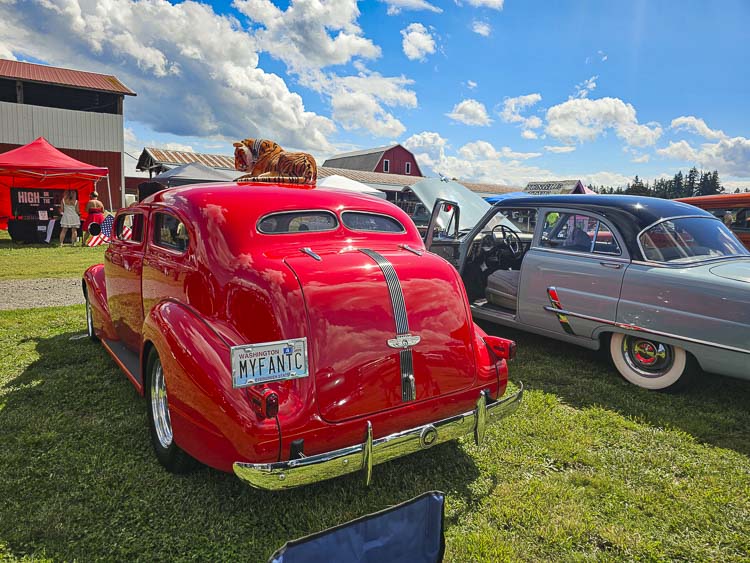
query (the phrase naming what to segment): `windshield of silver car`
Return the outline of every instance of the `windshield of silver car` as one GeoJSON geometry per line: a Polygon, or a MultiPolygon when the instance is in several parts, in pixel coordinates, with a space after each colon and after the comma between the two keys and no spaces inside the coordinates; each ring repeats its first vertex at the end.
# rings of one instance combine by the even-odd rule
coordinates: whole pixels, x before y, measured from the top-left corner
{"type": "Polygon", "coordinates": [[[640,235],[639,242],[645,258],[650,261],[672,263],[686,263],[702,261],[726,256],[745,255],[750,254],[726,226],[722,222],[710,217],[685,217],[665,220],[652,226],[640,235]]]}

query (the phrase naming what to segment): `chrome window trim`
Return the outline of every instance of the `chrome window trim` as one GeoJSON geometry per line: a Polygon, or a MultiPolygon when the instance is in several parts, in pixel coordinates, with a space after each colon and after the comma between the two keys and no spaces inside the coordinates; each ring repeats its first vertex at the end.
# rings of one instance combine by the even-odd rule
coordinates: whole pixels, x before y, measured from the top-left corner
{"type": "Polygon", "coordinates": [[[280,211],[269,213],[259,218],[256,224],[256,232],[263,235],[273,236],[280,235],[299,234],[300,231],[288,231],[272,233],[263,231],[259,228],[261,222],[266,219],[278,215],[282,215],[294,213],[322,213],[331,215],[333,217],[336,224],[333,228],[329,229],[310,231],[301,231],[303,233],[307,232],[310,233],[331,232],[336,230],[341,226],[337,215],[333,212],[327,209],[293,209],[291,210],[280,211]]]}
{"type": "Polygon", "coordinates": [[[401,221],[390,215],[383,213],[368,211],[362,211],[354,209],[341,211],[341,224],[347,229],[354,232],[386,234],[389,235],[401,235],[407,232],[406,228],[401,221]],[[386,231],[363,229],[357,229],[350,227],[345,223],[344,216],[351,213],[371,215],[382,217],[393,220],[399,225],[401,226],[402,231],[386,231]]]}
{"type": "Polygon", "coordinates": [[[741,255],[735,255],[714,257],[709,259],[687,263],[670,263],[656,262],[644,260],[632,260],[631,264],[641,265],[651,267],[679,269],[696,267],[701,266],[715,262],[719,262],[727,260],[750,259],[750,254],[745,254],[741,255]]]}
{"type": "MultiPolygon", "coordinates": [[[[611,254],[592,252],[570,251],[561,251],[556,249],[540,246],[544,222],[538,222],[538,225],[542,225],[534,235],[530,249],[533,249],[571,253],[580,256],[597,256],[604,257],[608,260],[622,259],[626,262],[630,262],[631,258],[627,246],[623,244],[624,238],[616,228],[614,228],[611,222],[599,214],[587,209],[558,208],[542,206],[534,209],[542,216],[546,219],[547,214],[554,212],[572,215],[580,214],[592,218],[605,225],[609,230],[618,246],[619,254],[611,254]]],[[[595,238],[592,242],[595,244],[595,238]]]]}
{"type": "MultiPolygon", "coordinates": [[[[643,263],[654,265],[676,266],[683,267],[693,265],[704,264],[719,259],[743,257],[748,255],[723,256],[714,258],[699,259],[689,262],[682,262],[674,264],[666,262],[646,260],[646,255],[641,244],[641,237],[644,233],[660,223],[679,219],[692,218],[698,218],[718,221],[723,224],[722,220],[710,214],[708,216],[704,215],[696,215],[684,215],[662,218],[654,222],[643,229],[636,235],[636,241],[640,252],[644,259],[643,263]]],[[[728,230],[733,231],[730,227],[727,227],[728,230]]]]}
{"type": "Polygon", "coordinates": [[[551,306],[544,306],[544,309],[557,315],[561,314],[612,326],[623,329],[646,333],[673,339],[725,350],[746,354],[750,354],[750,349],[745,349],[704,340],[678,335],[671,333],[646,328],[631,324],[619,322],[583,314],[564,309],[558,309],[551,306]]]}
{"type": "Polygon", "coordinates": [[[530,250],[575,256],[601,260],[602,261],[627,263],[631,263],[631,259],[624,258],[620,255],[613,255],[601,253],[596,253],[577,251],[570,251],[537,246],[537,247],[532,246],[530,250]]]}

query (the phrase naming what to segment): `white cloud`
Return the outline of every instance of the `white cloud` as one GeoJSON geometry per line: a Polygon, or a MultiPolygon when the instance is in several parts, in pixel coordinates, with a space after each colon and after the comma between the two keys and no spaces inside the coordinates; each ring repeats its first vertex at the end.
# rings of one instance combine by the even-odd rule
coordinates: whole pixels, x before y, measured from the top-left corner
{"type": "Polygon", "coordinates": [[[531,166],[521,162],[522,158],[533,158],[540,155],[536,153],[518,153],[507,147],[497,150],[490,143],[483,141],[475,141],[464,145],[454,154],[449,154],[450,145],[447,140],[435,132],[422,132],[408,138],[402,145],[414,153],[420,165],[451,178],[455,177],[463,180],[505,185],[522,186],[531,181],[559,179],[570,177],[581,178],[586,183],[614,185],[624,185],[629,181],[627,177],[617,173],[604,171],[595,173],[567,174],[558,174],[541,167],[531,166]]]}
{"type": "Polygon", "coordinates": [[[590,93],[597,87],[596,80],[598,79],[598,75],[594,75],[588,79],[576,85],[576,93],[568,99],[581,98],[587,98],[590,93]]]}
{"type": "Polygon", "coordinates": [[[260,48],[283,60],[293,70],[327,66],[346,63],[354,57],[374,59],[380,56],[380,49],[370,40],[362,36],[362,30],[356,23],[360,13],[355,0],[330,0],[323,2],[316,0],[291,0],[286,10],[279,9],[269,0],[234,0],[232,5],[244,15],[261,26],[254,32],[260,48]]]}
{"type": "Polygon", "coordinates": [[[707,139],[726,139],[727,135],[722,130],[713,130],[708,127],[704,120],[693,116],[681,116],[671,121],[671,128],[677,130],[685,130],[693,132],[707,139]]]}
{"type": "Polygon", "coordinates": [[[256,23],[249,30],[234,17],[216,14],[210,6],[190,0],[175,4],[160,0],[68,0],[64,2],[0,0],[0,24],[1,50],[56,65],[114,74],[140,95],[125,100],[128,121],[139,122],[157,133],[228,140],[253,136],[269,137],[289,149],[328,150],[336,127],[332,119],[307,110],[301,96],[292,91],[283,77],[259,68],[259,54],[263,51],[284,62],[300,84],[321,94],[347,128],[363,129],[373,134],[399,134],[405,129],[393,114],[393,107],[417,107],[416,96],[405,76],[383,76],[368,71],[361,60],[379,57],[380,49],[364,36],[356,21],[359,15],[356,0],[292,0],[283,11],[266,0],[236,0],[234,5],[256,23]],[[349,62],[360,72],[347,77],[323,68],[349,62]],[[351,94],[366,98],[366,104],[360,111],[346,106],[341,97],[351,94]]]}
{"type": "Polygon", "coordinates": [[[549,152],[556,153],[569,153],[575,151],[577,147],[570,145],[564,145],[562,146],[544,146],[544,149],[549,152]]]}
{"type": "Polygon", "coordinates": [[[503,10],[504,0],[467,0],[468,4],[475,7],[483,7],[498,10],[503,10]]]}
{"type": "Polygon", "coordinates": [[[594,173],[581,175],[579,179],[586,185],[591,185],[613,187],[626,187],[631,180],[629,177],[618,173],[607,171],[602,171],[594,173]]]}
{"type": "Polygon", "coordinates": [[[484,105],[479,101],[472,99],[466,99],[455,105],[452,111],[445,115],[454,120],[468,125],[485,126],[489,126],[492,122],[484,105]]]}
{"type": "Polygon", "coordinates": [[[682,140],[678,142],[670,142],[668,147],[656,150],[659,155],[676,160],[691,161],[693,162],[697,160],[698,156],[697,151],[686,141],[682,140]]]}
{"type": "Polygon", "coordinates": [[[648,154],[642,154],[642,155],[634,157],[632,160],[633,163],[646,163],[650,161],[650,155],[648,154]]]}
{"type": "Polygon", "coordinates": [[[403,76],[397,77],[388,77],[363,69],[358,75],[341,77],[334,74],[321,72],[304,75],[302,82],[309,87],[330,96],[332,108],[332,118],[348,130],[364,130],[376,136],[391,138],[400,136],[407,128],[386,108],[397,107],[417,108],[417,97],[413,90],[408,89],[414,81],[403,76]]]}
{"type": "Polygon", "coordinates": [[[704,144],[697,158],[702,167],[710,169],[717,169],[721,174],[740,177],[746,177],[750,176],[750,139],[742,137],[736,137],[721,140],[714,144],[704,144]]]}
{"type": "Polygon", "coordinates": [[[541,156],[542,153],[535,152],[527,153],[516,152],[507,147],[503,147],[498,150],[489,142],[478,140],[479,141],[470,142],[459,148],[458,153],[467,160],[472,161],[503,158],[513,160],[525,160],[541,156]]]}
{"type": "Polygon", "coordinates": [[[531,130],[542,126],[542,120],[537,116],[526,117],[521,115],[521,112],[537,104],[542,98],[538,92],[530,94],[509,98],[505,98],[502,109],[499,114],[503,121],[509,123],[517,123],[521,124],[522,132],[522,137],[529,139],[535,139],[539,136],[531,130]]]}
{"type": "Polygon", "coordinates": [[[662,128],[657,124],[640,124],[637,119],[635,109],[631,104],[627,104],[618,98],[605,97],[593,100],[586,98],[572,99],[548,109],[546,133],[567,143],[578,141],[590,141],[595,139],[610,128],[630,146],[644,146],[653,145],[662,134],[662,128]]]}
{"type": "Polygon", "coordinates": [[[435,42],[432,35],[425,26],[419,23],[412,23],[406,28],[401,30],[403,51],[408,59],[424,61],[426,55],[431,54],[435,52],[435,42]]]}
{"type": "Polygon", "coordinates": [[[398,14],[403,10],[409,10],[414,11],[425,10],[437,13],[443,13],[442,9],[429,3],[425,0],[379,0],[382,2],[386,3],[388,7],[387,12],[388,15],[394,15],[398,14]]]}
{"type": "Polygon", "coordinates": [[[467,87],[470,89],[474,89],[478,86],[477,82],[470,80],[468,80],[467,83],[467,87]]]}
{"type": "Polygon", "coordinates": [[[601,62],[606,62],[608,59],[608,55],[601,50],[598,50],[597,53],[599,55],[601,62]]]}
{"type": "Polygon", "coordinates": [[[111,0],[107,2],[68,0],[64,7],[51,3],[0,3],[0,22],[12,22],[12,26],[0,24],[4,42],[12,51],[57,65],[114,74],[138,93],[138,97],[125,99],[125,110],[129,120],[148,124],[154,131],[186,136],[241,138],[259,135],[275,138],[283,146],[301,148],[329,146],[328,137],[336,130],[332,120],[307,110],[300,96],[290,91],[283,79],[258,68],[258,45],[255,37],[240,28],[236,19],[218,15],[207,5],[189,1],[174,5],[167,2],[135,2],[128,0],[111,0]]]}
{"type": "Polygon", "coordinates": [[[482,36],[487,37],[492,33],[492,29],[489,23],[484,21],[474,20],[472,23],[472,30],[473,32],[482,36]]]}

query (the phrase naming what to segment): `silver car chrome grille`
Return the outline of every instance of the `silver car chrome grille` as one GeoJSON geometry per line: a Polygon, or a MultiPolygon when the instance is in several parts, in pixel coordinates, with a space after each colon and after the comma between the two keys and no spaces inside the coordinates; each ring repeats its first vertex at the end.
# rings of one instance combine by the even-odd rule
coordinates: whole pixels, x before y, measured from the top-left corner
{"type": "MultiPolygon", "coordinates": [[[[378,253],[369,249],[360,249],[360,251],[372,259],[380,268],[384,275],[388,289],[394,314],[397,336],[409,334],[408,319],[401,284],[393,266],[387,259],[378,253]]],[[[413,401],[416,397],[415,383],[413,365],[413,353],[411,348],[405,348],[399,353],[402,388],[402,401],[413,401]]]]}

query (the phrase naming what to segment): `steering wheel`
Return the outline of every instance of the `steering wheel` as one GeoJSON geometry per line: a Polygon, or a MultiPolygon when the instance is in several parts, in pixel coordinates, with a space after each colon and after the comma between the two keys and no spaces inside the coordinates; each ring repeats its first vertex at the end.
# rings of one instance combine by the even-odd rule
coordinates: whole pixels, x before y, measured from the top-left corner
{"type": "Polygon", "coordinates": [[[500,225],[496,225],[492,230],[493,238],[497,230],[499,230],[500,236],[500,240],[509,251],[514,259],[520,258],[523,254],[523,246],[520,238],[516,232],[507,226],[502,224],[500,225]]]}

